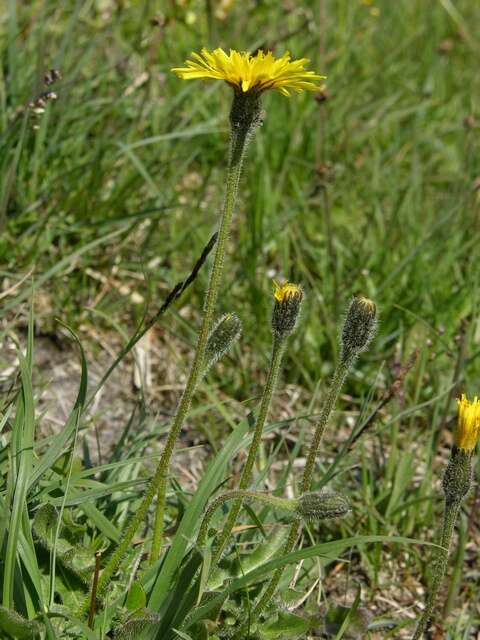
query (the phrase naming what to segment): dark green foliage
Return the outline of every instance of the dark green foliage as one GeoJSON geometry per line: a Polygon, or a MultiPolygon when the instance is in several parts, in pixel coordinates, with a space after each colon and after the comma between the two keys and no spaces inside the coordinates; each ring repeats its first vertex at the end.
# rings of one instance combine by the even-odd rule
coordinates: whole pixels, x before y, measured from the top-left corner
{"type": "Polygon", "coordinates": [[[37,640],[42,629],[41,625],[35,621],[27,620],[14,611],[9,610],[4,607],[0,606],[0,629],[9,637],[20,640],[37,640]]]}
{"type": "Polygon", "coordinates": [[[50,552],[52,552],[55,546],[58,560],[67,570],[71,572],[87,587],[90,582],[94,567],[94,554],[86,549],[77,545],[73,545],[69,540],[62,536],[62,533],[68,535],[68,531],[63,525],[59,528],[57,537],[58,515],[57,511],[53,505],[48,503],[41,506],[35,516],[32,529],[34,534],[42,546],[50,552]]]}
{"type": "Polygon", "coordinates": [[[368,630],[369,624],[372,617],[370,613],[365,609],[358,606],[358,601],[351,607],[341,606],[333,607],[326,613],[324,626],[329,636],[334,637],[334,634],[338,634],[341,629],[345,629],[344,639],[359,640],[364,637],[368,630]]]}

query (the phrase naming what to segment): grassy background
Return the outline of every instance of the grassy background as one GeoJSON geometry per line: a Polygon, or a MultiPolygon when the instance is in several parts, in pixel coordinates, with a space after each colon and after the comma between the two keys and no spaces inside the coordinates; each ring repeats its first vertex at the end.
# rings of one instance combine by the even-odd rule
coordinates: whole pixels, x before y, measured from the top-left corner
{"type": "MultiPolygon", "coordinates": [[[[400,397],[381,412],[375,433],[342,462],[359,509],[354,520],[340,526],[344,535],[385,533],[431,538],[436,528],[440,504],[430,500],[439,480],[454,411],[452,384],[472,394],[478,391],[480,333],[478,323],[480,165],[478,151],[480,78],[478,72],[480,6],[469,0],[415,0],[364,2],[353,0],[236,2],[220,16],[217,2],[9,1],[1,22],[0,121],[2,130],[0,164],[0,267],[3,280],[4,335],[22,326],[23,306],[30,296],[29,273],[35,275],[37,331],[58,335],[57,316],[79,331],[93,360],[114,334],[130,333],[147,306],[153,311],[174,283],[186,275],[213,231],[222,201],[231,91],[221,83],[182,82],[169,71],[202,46],[253,50],[260,47],[310,58],[313,69],[328,76],[324,100],[309,94],[287,99],[272,92],[265,96],[266,121],[250,147],[231,244],[220,308],[238,312],[244,324],[244,336],[228,365],[212,376],[202,392],[230,424],[244,412],[232,399],[254,408],[270,349],[271,278],[287,277],[303,285],[307,294],[301,326],[291,344],[284,372],[285,389],[275,406],[277,418],[313,410],[336,357],[338,321],[351,294],[362,293],[377,301],[381,311],[380,334],[347,385],[336,431],[328,436],[331,449],[371,412],[415,347],[420,351],[400,397]],[[43,72],[54,66],[64,77],[53,87],[59,97],[39,116],[22,108],[42,91],[43,72]],[[103,336],[92,341],[92,326],[103,336]]],[[[425,555],[395,556],[387,574],[379,546],[361,552],[365,600],[383,613],[390,608],[377,599],[383,588],[407,608],[415,603],[417,583],[404,595],[398,584],[423,578],[425,555]]],[[[183,373],[190,357],[207,275],[203,272],[178,311],[163,320],[155,336],[160,354],[183,373]]],[[[452,639],[474,627],[479,606],[469,597],[478,591],[478,555],[471,543],[480,535],[472,524],[469,546],[462,546],[468,578],[462,585],[462,612],[450,631],[452,639]]],[[[206,431],[210,445],[216,448],[226,425],[212,419],[206,431]]],[[[299,438],[296,430],[284,452],[299,438]]]]}

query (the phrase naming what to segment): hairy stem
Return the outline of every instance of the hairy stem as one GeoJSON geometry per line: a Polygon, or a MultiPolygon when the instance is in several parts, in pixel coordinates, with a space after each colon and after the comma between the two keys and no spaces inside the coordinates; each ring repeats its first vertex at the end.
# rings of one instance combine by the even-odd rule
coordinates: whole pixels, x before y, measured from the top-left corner
{"type": "MultiPolygon", "coordinates": [[[[207,340],[211,328],[222,275],[228,237],[233,215],[247,142],[253,133],[255,124],[253,116],[240,122],[232,121],[232,130],[225,200],[219,228],[216,250],[204,306],[204,311],[195,353],[184,392],[180,400],[176,414],[167,437],[165,447],[153,477],[148,486],[144,497],[137,511],[131,518],[120,542],[112,554],[98,581],[97,596],[102,596],[125,555],[130,548],[135,534],[146,516],[153,499],[157,494],[157,506],[151,556],[153,560],[157,559],[162,544],[166,489],[170,463],[176,441],[189,411],[195,390],[202,373],[207,340]]],[[[80,608],[78,613],[81,618],[87,612],[89,604],[87,599],[80,608]]],[[[232,111],[236,106],[235,99],[232,111]]]]}
{"type": "MultiPolygon", "coordinates": [[[[306,463],[301,484],[301,492],[304,493],[310,491],[316,459],[318,452],[329,418],[334,407],[346,377],[353,363],[353,359],[340,360],[336,368],[327,396],[323,405],[319,419],[316,426],[313,438],[308,451],[306,463]]],[[[284,568],[280,568],[275,571],[266,588],[252,612],[252,619],[257,619],[259,615],[263,612],[270,602],[275,593],[283,573],[284,568]]],[[[282,553],[287,554],[291,552],[296,542],[300,526],[300,522],[296,521],[291,524],[289,535],[282,553]]],[[[244,627],[242,627],[239,633],[244,632],[244,627]]]]}
{"type": "Polygon", "coordinates": [[[208,533],[209,526],[212,518],[216,510],[228,501],[234,499],[241,503],[247,499],[251,499],[268,505],[275,509],[276,508],[285,512],[294,513],[297,501],[273,496],[269,494],[242,489],[237,489],[225,493],[217,497],[209,506],[202,521],[197,540],[197,546],[201,547],[205,544],[208,533]]]}
{"type": "Polygon", "coordinates": [[[414,634],[411,640],[419,640],[428,630],[432,617],[434,606],[446,572],[452,539],[456,522],[461,504],[461,499],[453,502],[445,504],[442,532],[440,544],[441,548],[436,551],[436,556],[432,574],[432,581],[428,593],[426,607],[418,623],[414,634]]]}
{"type": "MultiPolygon", "coordinates": [[[[245,465],[243,469],[239,483],[239,489],[246,489],[250,483],[252,476],[254,464],[256,459],[261,442],[263,431],[273,395],[278,379],[281,364],[286,345],[286,337],[274,334],[271,359],[267,379],[262,396],[258,416],[256,421],[254,434],[245,465]]],[[[242,499],[237,499],[233,505],[216,544],[212,559],[212,568],[216,565],[221,556],[222,552],[235,525],[242,503],[242,499]]]]}
{"type": "Polygon", "coordinates": [[[176,441],[189,411],[194,393],[202,375],[207,341],[213,322],[216,303],[220,286],[229,231],[231,225],[241,172],[245,143],[245,135],[232,137],[232,149],[228,171],[226,199],[220,225],[216,251],[205,301],[203,318],[198,338],[196,350],[184,392],[180,401],[174,421],[170,429],[165,447],[159,462],[160,472],[157,485],[157,500],[151,557],[152,563],[158,559],[162,543],[166,493],[170,463],[176,441]]]}

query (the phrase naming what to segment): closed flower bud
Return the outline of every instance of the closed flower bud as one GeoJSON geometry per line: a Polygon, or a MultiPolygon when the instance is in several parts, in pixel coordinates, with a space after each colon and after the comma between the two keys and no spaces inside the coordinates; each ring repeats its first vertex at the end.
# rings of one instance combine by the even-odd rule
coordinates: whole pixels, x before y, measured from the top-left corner
{"type": "Polygon", "coordinates": [[[366,349],[375,334],[377,325],[377,311],[375,303],[361,295],[353,298],[347,311],[344,322],[341,335],[342,351],[342,359],[344,362],[350,360],[366,349]]]}
{"type": "Polygon", "coordinates": [[[298,504],[296,508],[296,515],[300,518],[309,521],[319,520],[338,517],[345,515],[350,511],[349,503],[346,497],[339,493],[324,490],[320,492],[305,493],[298,500],[298,504]]]}
{"type": "Polygon", "coordinates": [[[224,355],[229,350],[232,345],[239,337],[241,333],[241,323],[238,317],[234,313],[229,313],[221,317],[209,335],[206,347],[204,365],[204,373],[224,355]]]}
{"type": "Polygon", "coordinates": [[[280,285],[274,281],[274,294],[275,302],[272,317],[272,327],[275,334],[279,336],[287,336],[292,333],[295,328],[299,314],[303,297],[303,290],[297,285],[292,283],[286,282],[282,285],[280,285]]]}

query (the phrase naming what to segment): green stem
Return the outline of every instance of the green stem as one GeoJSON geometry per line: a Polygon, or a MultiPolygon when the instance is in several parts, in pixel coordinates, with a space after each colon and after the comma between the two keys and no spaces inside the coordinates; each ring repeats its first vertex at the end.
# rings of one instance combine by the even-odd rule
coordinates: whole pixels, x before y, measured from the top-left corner
{"type": "Polygon", "coordinates": [[[428,629],[430,624],[435,603],[443,581],[446,572],[452,539],[456,522],[461,504],[461,499],[445,504],[442,532],[440,544],[441,548],[436,551],[436,557],[432,575],[432,581],[428,593],[426,607],[419,621],[412,640],[419,640],[428,629]]]}
{"type": "Polygon", "coordinates": [[[312,441],[310,445],[304,470],[301,486],[301,494],[311,490],[311,485],[319,448],[328,423],[329,418],[336,403],[341,389],[353,363],[353,358],[345,361],[343,360],[338,364],[334,373],[327,396],[323,405],[319,419],[317,423],[312,441]]]}
{"type": "Polygon", "coordinates": [[[151,562],[155,562],[159,558],[162,542],[167,483],[171,459],[175,444],[191,405],[192,399],[198,383],[201,379],[205,357],[205,351],[209,334],[213,323],[215,308],[222,276],[226,247],[237,195],[248,131],[239,129],[232,137],[231,150],[227,178],[226,198],[218,235],[215,257],[205,301],[203,318],[194,358],[184,392],[182,397],[161,458],[158,464],[162,469],[157,486],[157,500],[151,557],[151,562]]]}
{"type": "MultiPolygon", "coordinates": [[[[271,359],[266,383],[263,392],[253,438],[241,476],[239,483],[239,489],[246,489],[250,483],[252,477],[254,465],[261,442],[264,427],[270,406],[274,390],[277,384],[281,364],[286,345],[286,336],[274,334],[271,359]]],[[[211,567],[215,567],[219,559],[235,525],[242,504],[242,500],[238,498],[233,505],[226,522],[219,537],[213,554],[211,567]]]]}
{"type": "MultiPolygon", "coordinates": [[[[341,360],[337,366],[315,430],[313,438],[308,452],[301,485],[301,494],[310,491],[314,469],[318,452],[329,418],[337,400],[346,377],[353,363],[353,357],[345,360],[341,360]]],[[[263,612],[270,602],[275,593],[283,573],[284,568],[279,568],[274,573],[260,599],[252,611],[252,619],[255,620],[263,612]]],[[[291,524],[289,535],[283,550],[284,555],[289,553],[293,550],[298,534],[300,526],[300,522],[296,521],[291,524]]],[[[239,638],[245,629],[244,625],[239,632],[239,638]]]]}
{"type": "MultiPolygon", "coordinates": [[[[253,133],[255,122],[250,118],[236,125],[232,120],[232,129],[225,201],[218,233],[217,245],[204,307],[204,312],[194,357],[184,392],[180,400],[174,420],[169,432],[165,446],[154,475],[148,486],[139,508],[131,519],[119,544],[112,554],[99,579],[97,589],[98,598],[103,595],[111,579],[131,545],[134,536],[146,516],[153,499],[157,494],[157,507],[151,557],[157,560],[162,543],[166,488],[171,459],[176,441],[189,411],[195,390],[202,373],[206,344],[212,323],[221,280],[229,231],[233,215],[246,146],[248,139],[253,133]]],[[[79,618],[87,612],[89,603],[87,598],[79,609],[79,618]]]]}
{"type": "Polygon", "coordinates": [[[209,505],[201,524],[197,539],[197,546],[201,547],[205,545],[209,527],[211,520],[216,510],[226,502],[233,499],[238,499],[242,504],[245,499],[251,499],[268,505],[274,508],[285,512],[294,513],[297,501],[273,496],[269,494],[241,489],[237,489],[225,493],[219,496],[209,505]]]}

